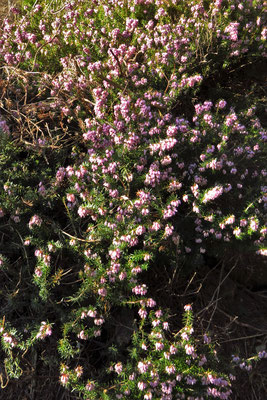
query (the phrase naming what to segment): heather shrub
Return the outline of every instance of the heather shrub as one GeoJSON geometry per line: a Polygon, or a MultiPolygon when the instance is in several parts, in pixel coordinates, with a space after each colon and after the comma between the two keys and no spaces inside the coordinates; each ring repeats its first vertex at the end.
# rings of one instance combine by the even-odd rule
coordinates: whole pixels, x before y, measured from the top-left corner
{"type": "MultiPolygon", "coordinates": [[[[13,18],[6,18],[1,29],[0,54],[4,77],[9,85],[10,100],[3,108],[0,124],[0,227],[2,236],[0,262],[2,278],[1,337],[5,374],[11,378],[19,378],[34,356],[50,371],[57,371],[61,384],[86,399],[174,399],[230,398],[233,368],[218,359],[215,347],[207,332],[194,331],[192,306],[181,305],[177,318],[181,329],[176,333],[168,323],[169,311],[161,308],[146,281],[146,276],[161,268],[161,255],[166,256],[168,269],[182,264],[185,280],[192,269],[199,270],[207,253],[219,259],[229,254],[267,255],[264,245],[266,201],[264,142],[267,138],[252,97],[244,106],[218,97],[203,99],[203,81],[226,70],[265,56],[263,45],[265,38],[263,1],[187,2],[165,1],[76,1],[69,2],[25,2],[23,9],[13,9],[13,18]],[[32,109],[25,108],[26,99],[30,97],[32,109]],[[189,102],[190,110],[179,113],[189,102]],[[13,121],[19,122],[20,136],[13,121]]],[[[250,369],[243,360],[235,358],[234,363],[250,369]]],[[[266,357],[264,352],[254,359],[266,357]]]]}

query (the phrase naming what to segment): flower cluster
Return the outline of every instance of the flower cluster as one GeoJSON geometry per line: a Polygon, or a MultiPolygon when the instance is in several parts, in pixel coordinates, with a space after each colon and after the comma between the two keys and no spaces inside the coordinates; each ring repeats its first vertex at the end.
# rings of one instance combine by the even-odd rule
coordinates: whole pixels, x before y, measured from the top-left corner
{"type": "Polygon", "coordinates": [[[37,339],[43,339],[48,336],[51,336],[52,332],[52,328],[50,324],[48,324],[44,321],[43,321],[36,336],[37,339]]]}

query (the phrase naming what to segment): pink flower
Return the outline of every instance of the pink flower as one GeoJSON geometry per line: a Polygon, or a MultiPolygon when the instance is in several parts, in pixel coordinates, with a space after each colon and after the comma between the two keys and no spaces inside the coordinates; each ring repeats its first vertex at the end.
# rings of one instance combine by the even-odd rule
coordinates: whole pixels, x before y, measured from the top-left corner
{"type": "Polygon", "coordinates": [[[194,346],[187,344],[185,346],[186,354],[191,355],[193,354],[195,350],[194,347],[194,346]]]}
{"type": "Polygon", "coordinates": [[[123,366],[122,368],[122,363],[120,362],[116,364],[115,364],[114,368],[117,374],[120,374],[122,372],[123,366]]]}
{"type": "Polygon", "coordinates": [[[39,331],[36,336],[36,338],[40,338],[43,339],[47,336],[51,336],[52,332],[52,328],[51,325],[47,324],[44,320],[41,324],[39,331]]]}
{"type": "Polygon", "coordinates": [[[204,204],[210,201],[214,200],[220,196],[222,195],[223,191],[223,187],[221,186],[215,186],[215,187],[211,189],[207,192],[206,192],[202,201],[204,204]]]}
{"type": "Polygon", "coordinates": [[[177,348],[175,346],[171,345],[170,348],[170,353],[172,354],[176,354],[177,352],[177,348]]]}
{"type": "Polygon", "coordinates": [[[28,226],[29,224],[29,227],[31,230],[34,225],[35,225],[40,227],[42,223],[42,219],[37,215],[34,215],[30,220],[28,226]]]}
{"type": "Polygon", "coordinates": [[[182,339],[188,341],[189,339],[189,337],[187,333],[185,332],[184,331],[181,335],[182,339]]]}
{"type": "Polygon", "coordinates": [[[88,339],[88,335],[86,334],[85,333],[83,329],[82,332],[81,330],[77,336],[79,339],[86,340],[88,339]]]}
{"type": "Polygon", "coordinates": [[[95,318],[97,313],[96,312],[95,310],[90,310],[87,312],[87,316],[94,318],[95,318]]]}
{"type": "Polygon", "coordinates": [[[98,289],[98,294],[103,297],[105,297],[107,294],[107,290],[105,288],[102,288],[98,289]]]}
{"type": "Polygon", "coordinates": [[[194,385],[196,383],[196,379],[191,377],[192,376],[187,376],[186,379],[187,384],[192,385],[194,385]]]}
{"type": "Polygon", "coordinates": [[[175,373],[176,369],[174,365],[169,365],[171,366],[166,366],[165,371],[166,369],[167,374],[170,374],[168,375],[175,373]]]}
{"type": "Polygon", "coordinates": [[[164,236],[168,237],[169,236],[173,233],[174,227],[172,225],[168,225],[165,227],[164,236]]]}
{"type": "Polygon", "coordinates": [[[37,277],[41,277],[43,273],[41,269],[42,268],[37,267],[35,270],[35,274],[37,277]]]}
{"type": "Polygon", "coordinates": [[[248,223],[246,219],[241,219],[240,222],[240,227],[245,227],[247,224],[248,223]]]}
{"type": "Polygon", "coordinates": [[[147,315],[147,311],[144,309],[139,309],[138,313],[141,319],[145,319],[147,315]]]}
{"type": "Polygon", "coordinates": [[[69,375],[65,373],[63,373],[62,375],[61,373],[60,380],[63,385],[66,385],[69,379],[69,375]]]}
{"type": "Polygon", "coordinates": [[[75,202],[75,195],[71,193],[68,193],[67,196],[67,200],[70,202],[75,202]]]}
{"type": "Polygon", "coordinates": [[[211,338],[209,337],[205,334],[204,333],[203,340],[205,344],[207,344],[211,343],[211,338]]]}
{"type": "Polygon", "coordinates": [[[144,400],[150,400],[154,397],[153,396],[151,391],[150,391],[146,392],[146,393],[144,397],[144,400]]]}
{"type": "Polygon", "coordinates": [[[151,298],[147,299],[147,304],[146,302],[147,307],[148,307],[152,308],[156,306],[156,301],[151,298]]]}
{"type": "Polygon", "coordinates": [[[169,360],[170,358],[170,353],[168,352],[164,352],[164,358],[169,360]]]}
{"type": "Polygon", "coordinates": [[[145,343],[142,343],[141,347],[143,350],[147,350],[147,347],[145,343]]]}
{"type": "Polygon", "coordinates": [[[220,100],[216,105],[218,108],[223,109],[226,105],[227,104],[225,100],[220,100]]]}
{"type": "Polygon", "coordinates": [[[89,381],[86,385],[86,390],[90,391],[94,390],[95,386],[94,383],[89,381]]]}
{"type": "Polygon", "coordinates": [[[148,363],[145,363],[140,361],[138,364],[138,368],[140,372],[140,373],[144,373],[147,372],[147,371],[149,367],[148,363]]]}
{"type": "Polygon", "coordinates": [[[163,350],[164,346],[163,343],[159,342],[156,342],[155,344],[155,348],[158,352],[159,351],[163,350]]]}
{"type": "Polygon", "coordinates": [[[127,273],[124,271],[119,274],[119,278],[122,282],[127,276],[127,273]]]}
{"type": "Polygon", "coordinates": [[[189,304],[188,304],[184,306],[184,310],[187,312],[188,311],[192,311],[192,306],[189,304]]]}
{"type": "Polygon", "coordinates": [[[129,380],[131,381],[135,380],[136,374],[134,373],[129,376],[129,380]]]}
{"type": "Polygon", "coordinates": [[[138,387],[140,391],[146,390],[145,389],[147,386],[148,385],[144,382],[140,381],[139,383],[138,381],[138,387]]]}
{"type": "Polygon", "coordinates": [[[236,227],[233,231],[233,233],[236,237],[240,237],[241,233],[241,229],[237,227],[237,229],[236,227]]]}
{"type": "Polygon", "coordinates": [[[163,322],[163,328],[164,330],[168,330],[169,328],[169,323],[167,322],[163,322]]]}
{"type": "Polygon", "coordinates": [[[89,213],[89,210],[84,207],[80,206],[78,210],[78,215],[82,218],[86,217],[89,213]]]}
{"type": "Polygon", "coordinates": [[[139,285],[133,288],[132,291],[134,293],[137,295],[141,295],[144,296],[147,292],[147,287],[144,283],[143,285],[139,285]]]}
{"type": "Polygon", "coordinates": [[[120,258],[121,253],[120,249],[116,248],[118,249],[112,250],[110,250],[109,253],[110,257],[112,260],[116,260],[116,259],[120,258]]]}
{"type": "Polygon", "coordinates": [[[158,231],[161,227],[160,223],[158,222],[153,222],[153,223],[150,229],[153,231],[158,231]]]}
{"type": "Polygon", "coordinates": [[[94,324],[100,326],[98,325],[102,325],[105,321],[104,318],[97,318],[99,319],[94,319],[94,324]]]}
{"type": "Polygon", "coordinates": [[[83,370],[82,365],[81,367],[80,365],[76,367],[75,370],[76,375],[78,378],[82,376],[83,372],[83,370]]]}
{"type": "Polygon", "coordinates": [[[234,223],[235,221],[235,217],[236,216],[232,215],[231,216],[227,218],[224,222],[225,225],[229,225],[234,223]]]}
{"type": "Polygon", "coordinates": [[[136,235],[138,235],[138,236],[143,234],[143,232],[144,234],[146,230],[145,227],[140,225],[140,226],[137,227],[135,233],[136,231],[136,235]]]}
{"type": "Polygon", "coordinates": [[[250,223],[250,227],[252,231],[257,231],[259,225],[257,220],[255,218],[251,218],[250,223]]]}

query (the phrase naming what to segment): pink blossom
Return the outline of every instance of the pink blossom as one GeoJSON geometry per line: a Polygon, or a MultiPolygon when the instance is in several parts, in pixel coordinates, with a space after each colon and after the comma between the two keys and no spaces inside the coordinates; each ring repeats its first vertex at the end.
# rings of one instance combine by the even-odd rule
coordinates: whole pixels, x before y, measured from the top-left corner
{"type": "Polygon", "coordinates": [[[140,372],[140,373],[144,373],[147,372],[147,371],[149,367],[148,363],[145,363],[141,361],[138,363],[138,368],[140,372]]]}
{"type": "Polygon", "coordinates": [[[176,369],[174,365],[169,365],[171,366],[166,366],[165,371],[166,369],[167,374],[170,374],[168,375],[175,373],[176,369]]]}
{"type": "Polygon", "coordinates": [[[186,354],[191,355],[193,354],[195,350],[194,347],[194,346],[187,344],[185,346],[186,354]]]}
{"type": "Polygon", "coordinates": [[[84,207],[80,206],[78,210],[78,215],[82,218],[86,217],[89,213],[89,210],[84,207]]]}
{"type": "Polygon", "coordinates": [[[138,236],[143,234],[143,232],[144,234],[146,230],[144,226],[139,225],[136,229],[136,235],[138,235],[138,236]]]}
{"type": "Polygon", "coordinates": [[[7,332],[5,332],[2,337],[5,343],[8,343],[12,348],[16,346],[18,344],[16,339],[12,335],[7,332]]]}
{"type": "Polygon", "coordinates": [[[36,336],[36,338],[39,338],[43,339],[48,336],[51,336],[52,332],[52,328],[50,324],[47,324],[44,320],[41,324],[39,331],[36,336]]]}
{"type": "Polygon", "coordinates": [[[136,286],[132,289],[132,291],[134,294],[144,296],[147,292],[147,286],[144,284],[136,286]]]}
{"type": "Polygon", "coordinates": [[[29,224],[29,227],[31,230],[34,225],[35,225],[39,227],[40,227],[42,223],[42,219],[37,215],[34,215],[30,220],[28,226],[29,224]]]}
{"type": "Polygon", "coordinates": [[[153,223],[150,229],[153,231],[158,231],[161,227],[160,223],[158,222],[153,222],[153,223]]]}
{"type": "Polygon", "coordinates": [[[221,186],[215,186],[215,187],[211,189],[207,192],[206,192],[202,201],[204,204],[210,201],[214,200],[220,196],[222,195],[223,191],[223,187],[221,186]]]}
{"type": "Polygon", "coordinates": [[[209,337],[205,334],[204,333],[203,340],[205,344],[207,344],[211,343],[211,338],[209,337]]]}
{"type": "Polygon", "coordinates": [[[119,278],[122,282],[127,276],[127,273],[124,271],[119,274],[119,278]]]}
{"type": "Polygon", "coordinates": [[[145,382],[139,381],[137,387],[138,385],[139,390],[142,391],[146,389],[147,385],[145,382]]]}
{"type": "Polygon", "coordinates": [[[169,236],[173,233],[174,227],[172,225],[168,225],[165,227],[164,236],[168,237],[169,236]]]}
{"type": "Polygon", "coordinates": [[[141,308],[142,309],[139,309],[138,313],[141,319],[145,319],[147,316],[147,311],[146,310],[141,308]]]}
{"type": "Polygon", "coordinates": [[[253,231],[257,231],[259,225],[257,220],[255,218],[251,218],[250,221],[250,225],[249,225],[251,230],[253,231]]]}
{"type": "Polygon", "coordinates": [[[144,400],[152,400],[153,396],[151,391],[149,391],[147,392],[146,393],[144,397],[144,400]]]}
{"type": "Polygon", "coordinates": [[[189,304],[188,304],[184,306],[184,310],[187,311],[185,312],[192,311],[192,306],[189,304]]]}
{"type": "Polygon", "coordinates": [[[234,223],[235,221],[235,217],[236,216],[232,215],[228,217],[224,222],[225,225],[229,225],[234,223]]]}
{"type": "Polygon", "coordinates": [[[192,376],[187,376],[186,379],[187,384],[192,385],[194,385],[196,383],[196,379],[191,377],[192,376]]]}
{"type": "Polygon", "coordinates": [[[189,337],[187,333],[186,332],[182,332],[181,336],[183,340],[184,340],[188,341],[189,339],[189,337]]]}
{"type": "Polygon", "coordinates": [[[90,310],[87,312],[87,316],[94,318],[95,318],[97,314],[95,310],[90,310]]]}
{"type": "Polygon", "coordinates": [[[89,381],[86,385],[85,388],[86,390],[90,391],[94,390],[95,386],[95,384],[94,383],[89,381]]]}
{"type": "Polygon", "coordinates": [[[35,270],[35,274],[37,277],[41,277],[43,273],[41,269],[42,268],[37,267],[35,270]]]}
{"type": "Polygon", "coordinates": [[[162,325],[164,330],[168,330],[169,328],[169,323],[167,322],[163,322],[163,324],[162,325]]]}
{"type": "Polygon", "coordinates": [[[110,250],[109,253],[111,259],[114,260],[115,260],[120,258],[121,252],[119,248],[118,248],[114,250],[110,250]]]}
{"type": "Polygon", "coordinates": [[[117,374],[120,374],[122,371],[123,367],[121,362],[120,362],[116,364],[115,364],[114,368],[117,374]]]}
{"type": "Polygon", "coordinates": [[[226,104],[227,104],[225,100],[220,100],[216,105],[217,107],[221,109],[225,108],[226,104]]]}
{"type": "Polygon", "coordinates": [[[107,294],[107,290],[105,288],[102,288],[98,289],[98,294],[103,297],[105,297],[107,294]]]}
{"type": "Polygon", "coordinates": [[[94,320],[94,324],[98,326],[103,324],[105,322],[104,318],[97,318],[99,319],[95,318],[94,320]]]}
{"type": "Polygon", "coordinates": [[[63,373],[62,375],[61,373],[60,380],[63,385],[66,385],[69,379],[69,374],[63,373]]]}
{"type": "Polygon", "coordinates": [[[86,334],[85,333],[83,329],[82,332],[81,330],[77,336],[79,339],[86,340],[88,339],[88,335],[86,334]]]}
{"type": "Polygon", "coordinates": [[[162,342],[156,342],[155,344],[155,348],[158,352],[159,351],[163,350],[164,346],[162,342]]]}

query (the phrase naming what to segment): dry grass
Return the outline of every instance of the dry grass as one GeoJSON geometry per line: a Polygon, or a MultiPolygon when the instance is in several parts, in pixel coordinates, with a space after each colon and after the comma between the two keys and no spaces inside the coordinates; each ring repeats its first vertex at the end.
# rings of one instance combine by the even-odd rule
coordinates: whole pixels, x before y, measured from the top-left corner
{"type": "Polygon", "coordinates": [[[5,18],[8,14],[9,16],[9,11],[12,6],[19,3],[19,1],[13,0],[0,0],[0,24],[4,17],[5,18]]]}

